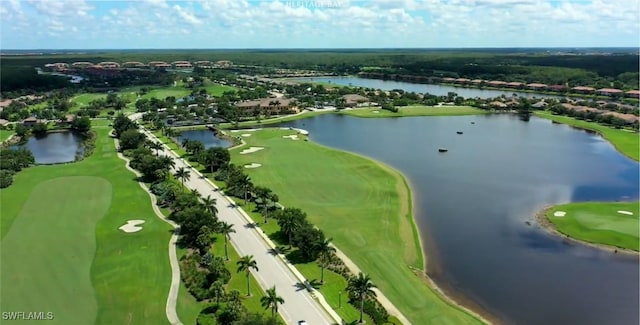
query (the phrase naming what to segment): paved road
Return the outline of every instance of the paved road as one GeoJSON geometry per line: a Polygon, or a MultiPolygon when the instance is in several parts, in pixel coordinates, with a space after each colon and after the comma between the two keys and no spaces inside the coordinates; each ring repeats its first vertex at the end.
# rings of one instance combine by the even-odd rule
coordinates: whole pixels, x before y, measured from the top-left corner
{"type": "MultiPolygon", "coordinates": [[[[174,157],[176,164],[175,169],[183,167],[190,168],[190,179],[185,184],[188,188],[197,190],[205,197],[209,195],[217,200],[218,218],[233,225],[236,233],[231,234],[231,242],[241,256],[246,255],[253,255],[260,272],[252,272],[262,288],[269,288],[275,285],[278,293],[286,302],[278,308],[280,313],[288,324],[297,324],[301,320],[306,320],[308,324],[333,324],[334,322],[321,306],[311,296],[306,289],[301,288],[298,281],[294,275],[287,267],[281,259],[271,254],[269,246],[260,236],[255,229],[248,226],[246,220],[237,209],[233,207],[229,201],[207,181],[201,178],[180,158],[176,154],[165,147],[159,154],[174,157]]],[[[142,130],[147,136],[155,141],[160,141],[149,132],[142,130]]],[[[230,266],[231,271],[235,272],[235,265],[230,266]]]]}

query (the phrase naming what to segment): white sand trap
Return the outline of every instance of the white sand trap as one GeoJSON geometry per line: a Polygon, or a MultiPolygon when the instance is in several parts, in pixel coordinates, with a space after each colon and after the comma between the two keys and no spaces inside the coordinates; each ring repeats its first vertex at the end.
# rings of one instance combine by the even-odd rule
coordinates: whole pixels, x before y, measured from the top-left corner
{"type": "Polygon", "coordinates": [[[286,135],[288,136],[283,136],[283,138],[287,138],[293,140],[298,140],[298,135],[286,135]]]}
{"type": "Polygon", "coordinates": [[[249,137],[252,135],[247,133],[245,134],[240,135],[243,137],[249,137]]]}
{"type": "Polygon", "coordinates": [[[554,211],[554,216],[557,217],[564,217],[566,214],[566,212],[562,211],[556,211],[555,213],[554,211]]]}
{"type": "Polygon", "coordinates": [[[250,163],[252,164],[244,165],[244,168],[257,168],[263,166],[259,163],[250,163]]]}
{"type": "Polygon", "coordinates": [[[304,135],[308,135],[309,133],[308,131],[301,129],[296,129],[298,130],[300,134],[304,135]]]}
{"type": "Polygon", "coordinates": [[[633,212],[622,210],[620,210],[616,211],[620,214],[629,215],[633,215],[633,212]]]}
{"type": "Polygon", "coordinates": [[[250,148],[242,150],[240,153],[241,154],[247,154],[262,150],[263,149],[265,148],[261,147],[250,147],[250,148]]]}
{"type": "Polygon", "coordinates": [[[377,114],[380,112],[378,110],[374,110],[374,111],[371,112],[377,114]]]}
{"type": "Polygon", "coordinates": [[[143,229],[141,228],[143,227],[137,226],[146,222],[143,220],[128,220],[126,224],[118,228],[126,233],[130,233],[137,232],[143,229]]]}
{"type": "Polygon", "coordinates": [[[229,131],[233,133],[246,132],[252,132],[257,130],[259,129],[240,129],[236,130],[231,130],[229,131]]]}

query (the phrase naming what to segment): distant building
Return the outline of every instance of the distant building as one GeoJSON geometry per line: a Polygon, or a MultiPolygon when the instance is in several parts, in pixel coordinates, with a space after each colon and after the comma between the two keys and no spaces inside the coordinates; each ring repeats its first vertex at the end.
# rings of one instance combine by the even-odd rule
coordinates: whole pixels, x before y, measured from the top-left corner
{"type": "Polygon", "coordinates": [[[578,93],[591,94],[595,93],[595,89],[591,87],[581,86],[577,86],[570,89],[573,90],[571,91],[578,93]]]}
{"type": "Polygon", "coordinates": [[[371,100],[369,98],[362,96],[358,94],[346,94],[348,95],[343,95],[342,97],[345,101],[345,107],[355,107],[363,103],[368,102],[371,100]]]}
{"type": "Polygon", "coordinates": [[[523,83],[519,82],[509,82],[508,84],[507,82],[505,86],[509,88],[521,88],[523,85],[523,83]]]}
{"type": "Polygon", "coordinates": [[[120,64],[116,62],[110,62],[106,61],[108,62],[101,62],[95,65],[97,66],[106,69],[118,69],[120,68],[120,64]]]}
{"type": "Polygon", "coordinates": [[[624,93],[622,90],[609,88],[601,88],[596,91],[596,93],[600,95],[611,96],[623,95],[624,93]]]}
{"type": "Polygon", "coordinates": [[[259,110],[264,112],[268,112],[272,114],[286,114],[297,113],[300,111],[296,105],[296,100],[292,98],[269,98],[265,98],[254,100],[245,101],[236,103],[235,106],[242,110],[259,110]]]}
{"type": "Polygon", "coordinates": [[[640,90],[630,90],[626,92],[625,91],[625,96],[628,97],[636,98],[640,98],[640,90]]]}
{"type": "Polygon", "coordinates": [[[548,88],[548,85],[539,83],[529,83],[531,84],[527,84],[526,86],[528,89],[537,90],[543,90],[548,88]]]}
{"type": "Polygon", "coordinates": [[[494,87],[502,87],[506,86],[507,83],[503,81],[498,81],[495,80],[487,82],[488,85],[494,87]]]}
{"type": "Polygon", "coordinates": [[[22,121],[22,124],[26,127],[32,127],[39,122],[37,118],[33,116],[30,116],[22,121]]]}

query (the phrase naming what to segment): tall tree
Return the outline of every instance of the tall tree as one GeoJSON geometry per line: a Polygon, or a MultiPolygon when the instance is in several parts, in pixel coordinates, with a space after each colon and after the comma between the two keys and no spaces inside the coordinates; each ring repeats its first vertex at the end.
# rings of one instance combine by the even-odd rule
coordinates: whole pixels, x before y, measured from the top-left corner
{"type": "Polygon", "coordinates": [[[275,315],[278,311],[278,304],[284,304],[284,300],[282,297],[278,296],[276,290],[275,286],[266,290],[266,295],[260,298],[262,307],[266,309],[271,308],[271,315],[272,319],[275,319],[275,315]]]}
{"type": "Polygon", "coordinates": [[[238,273],[242,272],[246,272],[245,273],[247,284],[247,296],[251,296],[250,289],[250,270],[253,269],[257,272],[259,270],[257,266],[257,262],[254,260],[252,255],[248,255],[240,258],[237,262],[238,267],[237,270],[238,273]]]}
{"type": "Polygon", "coordinates": [[[175,177],[178,178],[181,182],[183,186],[184,189],[185,185],[184,183],[190,179],[190,174],[189,170],[184,167],[180,167],[175,173],[175,177]]]}
{"type": "Polygon", "coordinates": [[[366,275],[361,272],[359,272],[358,276],[354,276],[349,280],[347,290],[360,301],[360,316],[359,323],[363,323],[363,318],[364,302],[367,297],[376,297],[376,293],[372,289],[376,287],[371,281],[369,275],[366,275]]]}
{"type": "Polygon", "coordinates": [[[324,270],[327,266],[330,261],[332,254],[337,251],[331,244],[332,239],[330,238],[319,243],[318,247],[321,270],[321,283],[324,284],[324,270]]]}
{"type": "Polygon", "coordinates": [[[216,206],[217,200],[209,195],[205,198],[202,198],[202,200],[206,210],[214,217],[216,217],[218,211],[216,206]]]}
{"type": "Polygon", "coordinates": [[[223,221],[219,223],[218,224],[218,232],[224,236],[225,259],[228,261],[229,260],[228,251],[228,242],[230,239],[230,234],[235,232],[234,228],[233,230],[233,225],[223,221]]]}

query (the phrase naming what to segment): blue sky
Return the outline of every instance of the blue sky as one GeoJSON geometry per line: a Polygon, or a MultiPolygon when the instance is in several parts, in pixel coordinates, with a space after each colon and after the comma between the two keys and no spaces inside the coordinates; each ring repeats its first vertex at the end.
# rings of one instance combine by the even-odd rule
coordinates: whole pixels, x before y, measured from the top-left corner
{"type": "Polygon", "coordinates": [[[0,0],[0,49],[103,49],[176,48],[391,48],[398,47],[431,48],[486,47],[640,47],[640,0],[360,0],[204,0],[182,1],[148,0],[126,1],[58,0],[0,0]]]}

